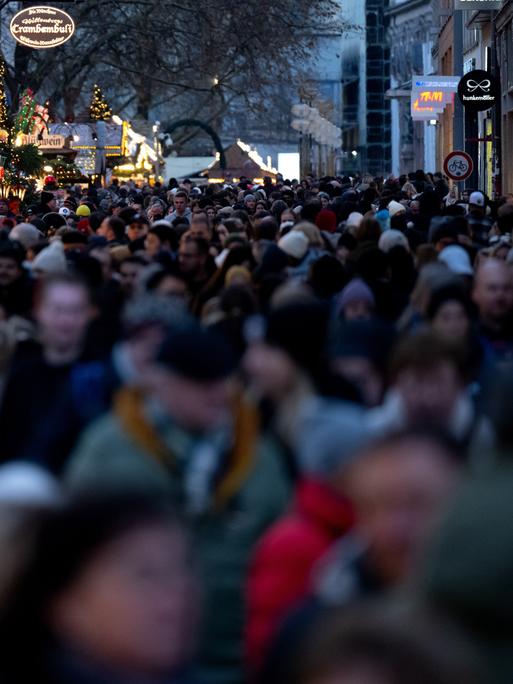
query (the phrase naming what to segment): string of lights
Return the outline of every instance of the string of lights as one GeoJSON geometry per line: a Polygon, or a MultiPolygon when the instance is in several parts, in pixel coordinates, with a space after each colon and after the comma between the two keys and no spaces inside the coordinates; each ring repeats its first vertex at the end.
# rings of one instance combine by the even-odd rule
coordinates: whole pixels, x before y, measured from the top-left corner
{"type": "Polygon", "coordinates": [[[5,83],[6,69],[4,60],[0,57],[0,129],[6,130],[9,124],[9,117],[6,98],[5,87],[5,83]]]}

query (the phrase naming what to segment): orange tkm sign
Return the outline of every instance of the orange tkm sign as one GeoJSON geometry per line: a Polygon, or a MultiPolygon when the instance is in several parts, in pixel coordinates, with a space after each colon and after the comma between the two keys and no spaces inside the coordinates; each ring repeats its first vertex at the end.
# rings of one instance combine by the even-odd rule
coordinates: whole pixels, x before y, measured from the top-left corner
{"type": "Polygon", "coordinates": [[[420,102],[434,102],[443,103],[444,95],[442,91],[424,91],[420,93],[420,102]]]}

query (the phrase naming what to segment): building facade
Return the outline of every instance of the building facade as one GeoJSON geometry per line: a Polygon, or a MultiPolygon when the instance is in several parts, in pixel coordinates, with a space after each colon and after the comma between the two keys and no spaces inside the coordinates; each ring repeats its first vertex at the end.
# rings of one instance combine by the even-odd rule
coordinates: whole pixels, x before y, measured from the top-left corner
{"type": "Polygon", "coordinates": [[[501,176],[500,192],[505,193],[513,193],[513,167],[511,163],[513,156],[513,2],[505,2],[502,8],[495,17],[491,28],[496,38],[497,68],[500,74],[501,94],[500,111],[496,112],[497,123],[496,128],[498,135],[502,162],[500,166],[501,176]]]}
{"type": "Polygon", "coordinates": [[[391,140],[392,136],[390,102],[385,95],[390,87],[390,51],[387,40],[387,19],[386,12],[388,0],[349,0],[343,4],[343,18],[355,27],[342,41],[341,52],[343,131],[343,149],[345,153],[345,168],[349,171],[365,171],[375,175],[388,175],[391,170],[391,140]]]}
{"type": "MultiPolygon", "coordinates": [[[[483,69],[497,75],[502,71],[500,50],[496,52],[495,36],[500,36],[496,29],[497,22],[495,10],[481,10],[454,11],[452,0],[434,0],[433,5],[434,23],[437,33],[433,48],[433,57],[437,74],[460,76],[475,69],[483,69]],[[461,53],[455,48],[454,38],[458,28],[455,23],[459,21],[462,34],[462,46],[461,53]],[[455,53],[462,54],[459,73],[455,73],[455,53]]],[[[463,114],[464,120],[464,149],[474,160],[474,174],[464,183],[468,189],[481,189],[491,196],[499,193],[501,185],[500,154],[501,131],[508,122],[500,119],[500,107],[488,111],[476,113],[465,110],[463,114]]],[[[439,119],[437,130],[437,167],[441,169],[445,158],[454,148],[454,106],[449,104],[439,119]]],[[[503,83],[503,101],[507,106],[507,84],[503,83]]]]}
{"type": "Polygon", "coordinates": [[[387,13],[388,19],[388,40],[390,47],[390,73],[391,87],[387,94],[391,101],[392,151],[392,172],[396,175],[418,169],[436,171],[436,129],[427,122],[412,121],[410,108],[412,76],[434,74],[432,54],[434,32],[432,3],[428,0],[391,0],[387,13]]]}

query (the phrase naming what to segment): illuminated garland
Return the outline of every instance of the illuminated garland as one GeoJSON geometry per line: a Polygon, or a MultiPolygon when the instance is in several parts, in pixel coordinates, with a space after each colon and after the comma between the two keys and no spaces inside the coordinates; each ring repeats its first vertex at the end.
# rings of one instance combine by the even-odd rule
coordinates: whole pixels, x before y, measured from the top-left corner
{"type": "Polygon", "coordinates": [[[5,87],[5,83],[6,69],[4,60],[0,58],[0,129],[7,130],[9,123],[9,118],[6,99],[5,87]]]}
{"type": "Polygon", "coordinates": [[[82,172],[76,164],[68,161],[60,157],[56,158],[58,159],[47,161],[46,165],[52,167],[52,173],[61,184],[63,184],[75,182],[82,177],[82,172]]]}
{"type": "Polygon", "coordinates": [[[90,119],[94,121],[106,121],[112,117],[112,111],[107,103],[99,86],[94,84],[92,99],[89,108],[90,119]]]}

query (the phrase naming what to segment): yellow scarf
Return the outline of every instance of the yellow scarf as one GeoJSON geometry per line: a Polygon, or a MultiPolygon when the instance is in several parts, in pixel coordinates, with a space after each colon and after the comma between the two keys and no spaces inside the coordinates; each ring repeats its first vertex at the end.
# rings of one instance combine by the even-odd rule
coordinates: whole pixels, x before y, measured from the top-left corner
{"type": "MultiPolygon", "coordinates": [[[[234,443],[229,456],[227,468],[216,486],[214,501],[216,509],[222,509],[240,489],[250,472],[255,460],[255,448],[257,443],[260,427],[258,414],[255,408],[239,396],[234,407],[235,420],[234,437],[234,443]]],[[[125,432],[141,447],[160,463],[165,463],[167,467],[173,468],[175,460],[174,455],[164,443],[155,429],[145,416],[143,409],[143,395],[140,391],[130,388],[123,388],[117,395],[114,402],[114,412],[120,421],[125,432]]]]}

